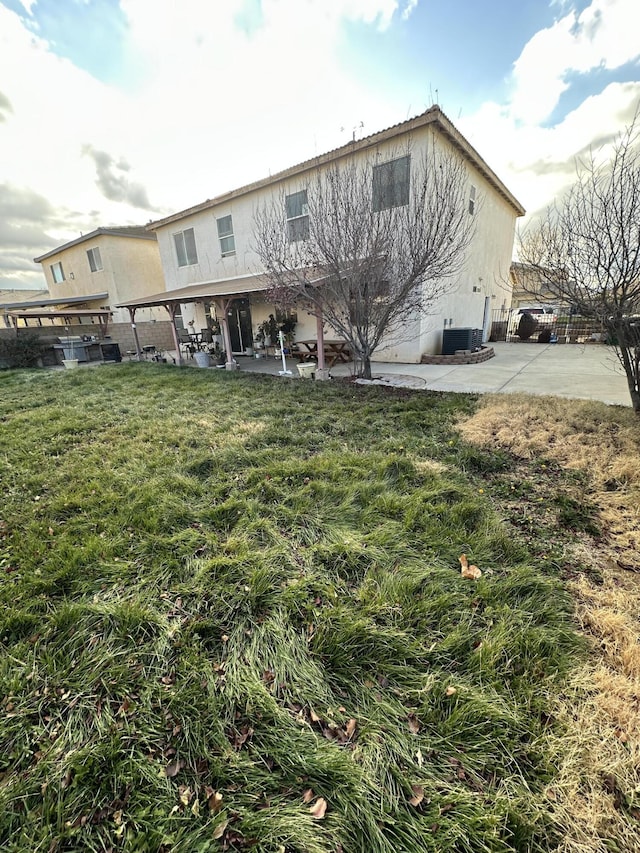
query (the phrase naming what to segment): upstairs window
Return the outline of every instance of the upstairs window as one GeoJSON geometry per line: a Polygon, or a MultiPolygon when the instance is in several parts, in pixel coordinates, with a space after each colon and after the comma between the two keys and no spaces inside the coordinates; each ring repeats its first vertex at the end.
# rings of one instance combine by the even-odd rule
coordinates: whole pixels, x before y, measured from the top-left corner
{"type": "Polygon", "coordinates": [[[221,255],[224,257],[235,255],[235,241],[233,231],[232,215],[228,215],[217,219],[217,228],[220,245],[221,255]]]}
{"type": "Polygon", "coordinates": [[[62,263],[58,262],[51,265],[50,266],[53,282],[57,284],[63,282],[65,279],[62,263]]]}
{"type": "Polygon", "coordinates": [[[372,202],[374,211],[380,211],[395,207],[403,206],[409,204],[410,156],[408,155],[373,167],[373,189],[372,202]]]}
{"type": "Polygon", "coordinates": [[[195,237],[193,228],[192,228],[173,234],[176,250],[178,265],[180,267],[196,264],[198,260],[196,248],[195,237]]]}
{"type": "Polygon", "coordinates": [[[307,189],[285,196],[287,224],[287,232],[289,242],[295,242],[307,240],[309,236],[309,222],[307,196],[307,189]]]}
{"type": "Polygon", "coordinates": [[[470,188],[469,202],[468,209],[469,214],[472,215],[475,213],[476,201],[476,188],[473,184],[470,188]]]}
{"type": "Polygon", "coordinates": [[[95,247],[87,251],[87,254],[91,271],[95,272],[103,269],[99,247],[95,247]]]}

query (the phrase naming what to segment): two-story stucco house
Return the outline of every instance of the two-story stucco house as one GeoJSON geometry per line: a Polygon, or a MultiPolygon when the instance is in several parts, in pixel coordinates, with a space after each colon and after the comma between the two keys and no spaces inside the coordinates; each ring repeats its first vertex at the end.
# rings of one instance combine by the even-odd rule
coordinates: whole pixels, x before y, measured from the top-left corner
{"type": "MultiPolygon", "coordinates": [[[[337,163],[356,159],[375,163],[374,171],[384,183],[411,180],[413,165],[431,145],[452,153],[464,163],[468,177],[467,214],[475,219],[475,234],[467,254],[463,272],[427,317],[419,318],[418,333],[384,350],[383,359],[417,364],[423,355],[440,353],[444,329],[455,327],[483,329],[488,339],[492,309],[505,300],[504,282],[508,282],[516,220],[525,213],[523,207],[436,105],[419,116],[265,178],[149,224],[147,228],[156,233],[167,290],[146,299],[129,299],[123,304],[136,310],[155,305],[166,305],[173,317],[180,316],[182,325],[191,320],[195,329],[204,328],[215,313],[233,353],[241,353],[252,346],[257,328],[275,309],[266,296],[267,285],[255,246],[254,232],[257,210],[272,199],[282,199],[282,227],[291,239],[304,239],[308,210],[305,203],[307,188],[317,175],[337,163]]],[[[301,310],[297,311],[296,339],[315,337],[318,331],[317,319],[301,310]]],[[[401,204],[403,193],[392,193],[401,204]]]]}
{"type": "MultiPolygon", "coordinates": [[[[48,288],[49,298],[44,302],[40,302],[39,324],[64,325],[72,324],[87,325],[94,324],[98,315],[92,316],[91,312],[108,312],[110,335],[128,348],[134,345],[129,311],[116,307],[122,301],[145,297],[165,288],[156,235],[142,226],[124,226],[120,227],[101,227],[53,249],[33,260],[42,266],[48,288]]],[[[167,312],[161,309],[148,308],[138,313],[139,336],[144,342],[166,347],[172,343],[167,312]]],[[[28,310],[21,319],[23,324],[29,322],[28,310]]]]}

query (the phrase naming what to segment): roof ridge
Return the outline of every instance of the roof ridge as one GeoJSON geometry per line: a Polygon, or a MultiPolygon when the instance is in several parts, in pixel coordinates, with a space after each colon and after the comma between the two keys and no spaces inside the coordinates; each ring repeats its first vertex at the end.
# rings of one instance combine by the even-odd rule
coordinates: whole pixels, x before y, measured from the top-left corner
{"type": "Polygon", "coordinates": [[[473,162],[481,173],[522,216],[525,212],[523,207],[486,162],[436,103],[423,112],[371,134],[359,140],[353,140],[321,154],[307,159],[274,174],[226,192],[147,224],[146,228],[150,231],[169,223],[182,219],[267,186],[285,178],[294,176],[357,151],[365,150],[379,141],[385,141],[401,133],[404,129],[411,130],[426,126],[434,123],[466,157],[473,162]]]}

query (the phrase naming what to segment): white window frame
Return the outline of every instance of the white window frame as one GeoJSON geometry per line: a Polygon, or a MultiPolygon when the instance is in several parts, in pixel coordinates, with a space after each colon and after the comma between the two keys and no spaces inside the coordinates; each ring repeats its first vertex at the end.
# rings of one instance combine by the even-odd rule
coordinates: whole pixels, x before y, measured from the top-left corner
{"type": "Polygon", "coordinates": [[[410,191],[411,157],[408,153],[407,155],[373,166],[372,195],[372,208],[374,212],[378,212],[396,207],[401,207],[409,204],[410,191]]]}
{"type": "Polygon", "coordinates": [[[470,215],[474,215],[476,207],[477,199],[477,191],[475,185],[471,185],[470,190],[468,208],[468,212],[470,215]]]}
{"type": "Polygon", "coordinates": [[[62,283],[65,279],[65,277],[62,262],[57,262],[50,265],[50,268],[53,281],[54,284],[62,283]]]}
{"type": "Polygon", "coordinates": [[[94,247],[91,249],[87,250],[87,254],[90,268],[91,272],[95,272],[103,270],[100,251],[98,247],[94,247]]]}
{"type": "Polygon", "coordinates": [[[308,240],[309,236],[309,225],[308,202],[307,190],[303,189],[285,196],[285,208],[287,224],[287,237],[289,242],[298,242],[308,240]],[[299,212],[297,212],[299,206],[299,212]]]}
{"type": "Polygon", "coordinates": [[[232,256],[236,254],[232,214],[229,214],[224,216],[217,218],[217,231],[220,245],[221,257],[227,257],[232,256]],[[228,230],[224,230],[227,223],[228,220],[228,230]]]}
{"type": "Polygon", "coordinates": [[[194,229],[189,228],[173,234],[178,267],[183,267],[197,264],[198,260],[194,229]],[[192,240],[189,245],[188,240],[192,240]]]}

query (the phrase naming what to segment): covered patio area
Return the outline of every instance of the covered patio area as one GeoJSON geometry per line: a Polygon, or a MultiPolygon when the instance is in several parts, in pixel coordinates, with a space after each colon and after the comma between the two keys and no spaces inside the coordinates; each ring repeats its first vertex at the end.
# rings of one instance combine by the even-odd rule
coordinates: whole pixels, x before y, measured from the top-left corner
{"type": "MultiPolygon", "coordinates": [[[[185,362],[184,350],[190,336],[196,349],[201,349],[202,337],[185,331],[177,321],[182,312],[182,306],[208,303],[214,306],[216,319],[220,326],[226,370],[234,370],[238,367],[237,353],[234,349],[232,336],[235,305],[248,304],[251,298],[260,298],[265,305],[268,299],[269,285],[265,275],[253,274],[199,283],[121,303],[115,307],[128,309],[136,348],[136,359],[142,360],[144,355],[136,330],[136,311],[141,308],[164,307],[169,316],[175,352],[169,353],[178,365],[185,362]]],[[[325,378],[324,374],[328,375],[327,362],[346,361],[346,356],[342,342],[325,340],[322,316],[311,318],[315,326],[315,339],[305,335],[303,352],[308,356],[312,354],[317,357],[317,378],[325,378]]],[[[250,336],[249,349],[253,344],[253,333],[250,322],[244,334],[250,336]]],[[[253,370],[253,360],[248,361],[253,370]]]]}

